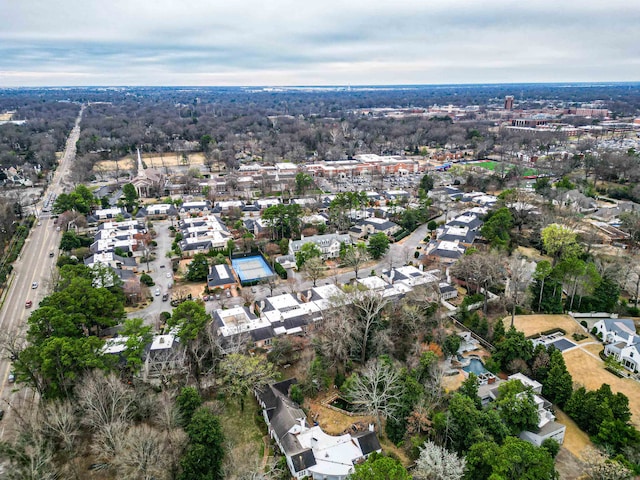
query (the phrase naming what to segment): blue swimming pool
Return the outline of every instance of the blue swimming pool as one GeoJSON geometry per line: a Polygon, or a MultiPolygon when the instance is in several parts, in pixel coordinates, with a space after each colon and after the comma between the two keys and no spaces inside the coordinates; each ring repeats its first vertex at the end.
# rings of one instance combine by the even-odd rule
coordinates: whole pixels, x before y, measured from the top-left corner
{"type": "Polygon", "coordinates": [[[481,360],[475,358],[471,358],[469,365],[463,367],[463,370],[468,373],[473,373],[479,376],[480,375],[486,373],[490,373],[485,368],[481,360]]]}

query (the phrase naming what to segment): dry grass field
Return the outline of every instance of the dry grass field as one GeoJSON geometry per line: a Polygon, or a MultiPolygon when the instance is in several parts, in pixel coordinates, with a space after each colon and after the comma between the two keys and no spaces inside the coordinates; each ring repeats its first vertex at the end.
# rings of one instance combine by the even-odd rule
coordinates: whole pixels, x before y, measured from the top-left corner
{"type": "MultiPolygon", "coordinates": [[[[144,163],[147,168],[151,168],[160,169],[165,167],[186,166],[197,166],[204,165],[204,153],[187,153],[187,162],[184,162],[181,153],[175,153],[169,152],[162,155],[149,155],[143,154],[142,157],[144,163]]],[[[116,160],[111,161],[101,161],[96,163],[95,169],[99,171],[107,171],[112,172],[116,170],[116,160]]],[[[134,156],[127,156],[118,160],[120,170],[130,168],[136,164],[137,160],[134,156]]]]}
{"type": "MultiPolygon", "coordinates": [[[[566,332],[569,337],[574,333],[584,333],[583,329],[573,318],[568,315],[516,315],[514,325],[517,330],[524,332],[525,336],[529,336],[556,328],[561,328],[566,332]]],[[[505,328],[509,329],[510,321],[510,317],[506,317],[503,321],[505,328]]]]}
{"type": "Polygon", "coordinates": [[[588,390],[595,390],[605,383],[610,385],[613,392],[621,392],[629,398],[629,407],[632,414],[631,422],[638,428],[640,428],[640,383],[632,379],[620,378],[605,370],[604,364],[600,358],[592,353],[581,349],[574,349],[564,354],[566,365],[576,384],[584,385],[588,390]]]}
{"type": "MultiPolygon", "coordinates": [[[[629,405],[632,415],[631,421],[636,427],[640,427],[640,382],[624,378],[620,378],[605,370],[603,361],[598,357],[603,346],[590,337],[577,343],[581,347],[564,352],[565,363],[576,384],[583,385],[588,389],[595,390],[605,383],[611,386],[612,391],[624,393],[629,399],[629,405]]],[[[524,332],[526,336],[532,335],[558,327],[566,331],[569,338],[573,332],[584,333],[582,327],[568,315],[525,315],[516,317],[514,324],[517,329],[524,332]]],[[[508,328],[510,319],[503,320],[508,328]]]]}
{"type": "Polygon", "coordinates": [[[11,113],[0,113],[0,121],[7,121],[11,120],[13,114],[11,113]]]}

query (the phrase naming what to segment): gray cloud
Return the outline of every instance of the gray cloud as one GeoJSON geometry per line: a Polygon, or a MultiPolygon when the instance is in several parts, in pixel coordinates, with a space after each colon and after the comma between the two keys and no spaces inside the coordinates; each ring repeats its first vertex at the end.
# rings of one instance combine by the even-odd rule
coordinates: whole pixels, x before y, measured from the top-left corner
{"type": "Polygon", "coordinates": [[[151,85],[292,84],[476,83],[483,82],[640,80],[640,30],[640,4],[626,0],[579,0],[520,2],[501,0],[397,0],[393,2],[374,0],[325,0],[314,3],[289,0],[241,0],[141,1],[59,0],[55,2],[0,0],[0,11],[5,19],[0,35],[0,86],[39,85],[151,85]]]}

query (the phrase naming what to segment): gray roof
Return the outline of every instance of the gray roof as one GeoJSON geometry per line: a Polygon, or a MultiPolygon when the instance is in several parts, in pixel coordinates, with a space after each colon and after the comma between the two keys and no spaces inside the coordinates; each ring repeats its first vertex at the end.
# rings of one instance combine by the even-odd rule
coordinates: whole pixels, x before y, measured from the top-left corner
{"type": "Polygon", "coordinates": [[[354,434],[353,436],[358,442],[362,451],[363,455],[367,455],[373,452],[382,449],[378,438],[375,432],[371,431],[365,431],[354,434]]]}
{"type": "Polygon", "coordinates": [[[317,464],[316,460],[312,450],[311,449],[307,449],[303,451],[291,456],[291,460],[295,471],[299,472],[304,470],[317,464]]]}
{"type": "Polygon", "coordinates": [[[604,319],[603,321],[607,331],[609,332],[613,332],[620,337],[628,340],[630,336],[635,336],[636,329],[634,321],[631,319],[611,319],[604,319]]]}
{"type": "Polygon", "coordinates": [[[214,287],[236,283],[236,279],[230,266],[226,264],[220,265],[212,265],[210,271],[210,272],[207,276],[207,287],[214,287]],[[220,276],[217,267],[221,267],[225,272],[226,274],[225,278],[220,276]]]}

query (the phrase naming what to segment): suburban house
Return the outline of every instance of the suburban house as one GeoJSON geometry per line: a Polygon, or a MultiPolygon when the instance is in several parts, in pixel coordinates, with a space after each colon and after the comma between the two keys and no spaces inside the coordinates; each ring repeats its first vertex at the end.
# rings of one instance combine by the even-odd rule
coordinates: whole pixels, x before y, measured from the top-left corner
{"type": "Polygon", "coordinates": [[[179,243],[182,252],[187,255],[192,255],[199,252],[226,248],[227,242],[232,236],[225,226],[218,218],[213,215],[203,216],[204,217],[186,218],[180,221],[178,225],[183,238],[179,243]]]}
{"type": "Polygon", "coordinates": [[[302,236],[300,240],[289,240],[289,255],[295,255],[305,243],[313,243],[319,248],[322,253],[323,260],[340,257],[340,245],[343,243],[347,245],[352,245],[351,237],[347,234],[327,234],[325,235],[318,235],[307,237],[302,236]]]}
{"type": "Polygon", "coordinates": [[[390,236],[401,230],[401,227],[395,223],[385,219],[372,217],[361,220],[353,227],[349,231],[351,236],[356,239],[371,235],[378,233],[383,233],[390,236]]]}
{"type": "Polygon", "coordinates": [[[308,477],[314,480],[345,480],[354,470],[354,465],[365,460],[372,452],[381,452],[381,446],[372,425],[368,430],[334,436],[326,434],[319,425],[309,426],[304,411],[289,396],[290,387],[297,383],[296,378],[255,389],[256,397],[262,409],[264,418],[270,435],[285,456],[287,465],[292,476],[297,479],[308,477]]]}
{"type": "Polygon", "coordinates": [[[147,232],[142,221],[136,220],[126,220],[128,221],[116,222],[108,221],[99,225],[98,230],[90,247],[90,252],[97,253],[110,252],[118,248],[124,251],[134,252],[144,247],[143,237],[147,232]]]}
{"type": "Polygon", "coordinates": [[[84,264],[90,268],[100,264],[108,266],[114,269],[127,269],[136,273],[138,265],[136,259],[131,257],[124,257],[117,255],[113,252],[103,252],[101,253],[96,253],[84,259],[84,264]]]}
{"type": "Polygon", "coordinates": [[[448,222],[447,221],[447,226],[460,227],[465,227],[473,231],[477,230],[481,228],[483,224],[482,220],[480,220],[479,216],[475,213],[468,211],[461,215],[448,222]]]}
{"type": "Polygon", "coordinates": [[[104,209],[96,209],[92,214],[87,216],[87,224],[92,225],[103,222],[112,220],[116,220],[116,218],[121,217],[122,220],[126,220],[131,219],[131,215],[123,208],[115,207],[104,209]]]}
{"type": "Polygon", "coordinates": [[[220,288],[225,289],[229,289],[233,286],[239,284],[231,267],[227,264],[211,265],[210,273],[207,276],[207,287],[210,289],[220,288]]]}
{"type": "MultiPolygon", "coordinates": [[[[153,335],[151,343],[146,346],[144,356],[144,363],[141,374],[145,381],[152,379],[158,379],[162,380],[163,375],[173,375],[177,370],[185,368],[185,354],[184,349],[179,347],[179,340],[175,334],[165,334],[163,335],[153,335]]],[[[102,353],[121,357],[126,350],[129,337],[121,336],[107,339],[102,349],[102,353]]]]}
{"type": "Polygon", "coordinates": [[[178,211],[173,204],[152,204],[144,207],[140,209],[147,217],[156,218],[165,218],[171,216],[178,216],[178,211]]]}
{"type": "Polygon", "coordinates": [[[448,224],[437,229],[437,239],[442,241],[453,242],[457,242],[467,247],[472,245],[475,239],[477,232],[466,227],[458,226],[453,226],[448,224]]]}
{"type": "Polygon", "coordinates": [[[605,345],[604,353],[608,356],[613,355],[624,367],[633,372],[638,371],[638,364],[640,357],[640,337],[636,333],[635,325],[632,319],[607,318],[597,321],[594,325],[597,334],[602,340],[605,345]]]}
{"type": "MultiPolygon", "coordinates": [[[[542,384],[520,373],[508,376],[508,380],[518,380],[533,393],[533,399],[537,407],[538,415],[538,423],[536,431],[522,431],[519,435],[520,438],[539,447],[543,441],[550,438],[562,444],[564,440],[566,429],[565,425],[555,422],[555,417],[551,410],[552,404],[541,396],[542,388],[542,384]]],[[[497,378],[494,382],[479,386],[478,393],[484,405],[497,399],[499,394],[498,389],[499,385],[506,381],[497,378]]]]}
{"type": "Polygon", "coordinates": [[[222,348],[225,353],[230,353],[235,350],[236,346],[251,340],[256,347],[267,348],[271,343],[271,339],[276,336],[270,323],[265,317],[258,317],[250,311],[247,307],[241,306],[237,306],[229,309],[218,309],[213,312],[212,316],[217,329],[218,335],[223,337],[221,343],[222,348]]]}
{"type": "Polygon", "coordinates": [[[438,278],[435,276],[433,271],[425,271],[412,265],[407,265],[405,266],[395,267],[388,271],[383,269],[382,274],[382,278],[390,284],[402,283],[412,288],[416,286],[434,284],[438,283],[438,278]]]}
{"type": "Polygon", "coordinates": [[[425,255],[432,261],[438,261],[445,264],[451,264],[458,260],[464,253],[467,248],[456,241],[452,242],[441,240],[436,241],[431,241],[427,246],[425,255]]]}
{"type": "Polygon", "coordinates": [[[453,286],[445,282],[439,282],[440,298],[443,300],[447,300],[455,298],[458,296],[458,290],[453,286]]]}

